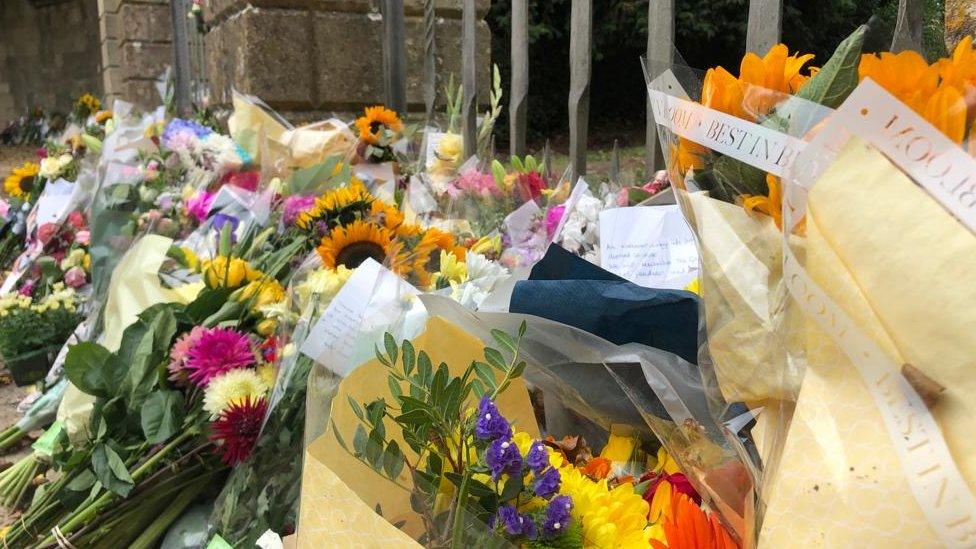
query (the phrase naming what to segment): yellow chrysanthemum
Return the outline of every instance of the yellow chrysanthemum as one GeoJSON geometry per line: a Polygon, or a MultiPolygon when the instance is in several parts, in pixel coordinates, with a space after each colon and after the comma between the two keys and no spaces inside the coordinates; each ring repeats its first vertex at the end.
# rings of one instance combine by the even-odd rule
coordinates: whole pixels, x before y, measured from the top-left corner
{"type": "Polygon", "coordinates": [[[468,280],[467,266],[465,262],[461,260],[454,254],[441,249],[439,263],[440,270],[436,273],[435,280],[437,287],[446,287],[453,283],[460,284],[468,280]]]}
{"type": "Polygon", "coordinates": [[[366,143],[371,144],[377,144],[385,127],[394,132],[398,132],[402,130],[402,124],[396,112],[381,106],[373,106],[365,109],[365,115],[356,120],[356,124],[359,134],[360,139],[366,143]]]}
{"type": "Polygon", "coordinates": [[[567,466],[560,469],[561,480],[560,493],[571,497],[573,502],[572,517],[582,526],[583,544],[585,548],[603,549],[618,548],[646,548],[650,542],[652,532],[648,525],[647,517],[651,506],[634,489],[630,483],[623,483],[610,491],[606,479],[595,481],[586,476],[573,466],[567,466]]]}
{"type": "Polygon", "coordinates": [[[350,224],[336,228],[327,236],[323,237],[317,250],[326,268],[334,269],[340,266],[344,266],[351,269],[358,267],[366,259],[371,258],[383,264],[388,258],[393,258],[393,233],[384,227],[364,221],[355,221],[350,224]]]}
{"type": "Polygon", "coordinates": [[[204,392],[204,409],[215,417],[232,405],[242,402],[246,399],[256,400],[264,397],[269,389],[269,385],[255,370],[238,368],[226,372],[213,378],[207,386],[204,392]]]}
{"type": "Polygon", "coordinates": [[[277,371],[276,367],[272,363],[263,362],[257,366],[256,371],[258,375],[269,389],[273,387],[276,381],[277,371]]]}
{"type": "Polygon", "coordinates": [[[15,198],[24,199],[29,193],[33,187],[34,178],[38,175],[40,168],[38,164],[27,162],[20,167],[15,169],[4,181],[4,189],[7,195],[15,198]]]}
{"type": "Polygon", "coordinates": [[[261,273],[244,260],[239,258],[229,258],[225,256],[218,256],[213,259],[204,262],[202,271],[205,284],[211,288],[225,287],[236,288],[245,283],[261,277],[261,273]]]}
{"type": "Polygon", "coordinates": [[[309,274],[305,281],[296,286],[296,290],[303,305],[308,303],[313,296],[323,301],[332,299],[344,285],[354,271],[343,265],[339,265],[334,269],[319,269],[309,274]]]}
{"type": "Polygon", "coordinates": [[[281,284],[275,279],[269,277],[266,277],[249,282],[241,291],[238,296],[238,300],[244,302],[248,302],[253,311],[261,307],[271,304],[280,302],[285,299],[285,291],[281,284]]]}

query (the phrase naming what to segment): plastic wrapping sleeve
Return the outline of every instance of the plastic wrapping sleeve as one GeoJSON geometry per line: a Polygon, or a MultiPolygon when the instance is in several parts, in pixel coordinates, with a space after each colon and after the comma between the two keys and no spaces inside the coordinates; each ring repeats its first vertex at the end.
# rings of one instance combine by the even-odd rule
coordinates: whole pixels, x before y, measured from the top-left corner
{"type": "MultiPolygon", "coordinates": [[[[606,442],[612,425],[628,425],[644,439],[660,439],[708,499],[719,493],[723,501],[732,499],[726,488],[711,480],[710,484],[698,484],[704,473],[735,456],[725,445],[721,426],[712,421],[696,367],[672,354],[638,344],[616,345],[575,328],[537,317],[515,314],[473,312],[444,297],[427,294],[418,297],[426,311],[420,319],[403,317],[357,334],[356,348],[371,349],[387,330],[397,338],[413,339],[418,349],[427,349],[433,361],[461,368],[480,354],[482,344],[492,344],[491,329],[515,333],[523,320],[528,326],[519,351],[527,363],[523,382],[502,394],[509,402],[502,409],[517,416],[518,429],[555,436],[581,435],[596,448],[606,442]],[[542,396],[543,405],[534,411],[524,409],[525,387],[542,396]],[[426,332],[417,327],[426,317],[426,332]]],[[[309,381],[307,436],[311,437],[306,454],[299,531],[299,543],[324,543],[344,541],[349,529],[406,544],[405,532],[417,536],[417,519],[409,513],[408,493],[377,477],[364,476],[367,469],[336,446],[336,434],[349,435],[347,397],[362,398],[385,394],[388,389],[381,367],[374,359],[362,363],[344,378],[331,371],[336,365],[315,365],[309,381]],[[332,509],[342,507],[346,528],[338,528],[332,509]],[[399,520],[407,521],[401,532],[391,525],[399,520]],[[377,504],[383,509],[382,518],[372,510],[377,504]]],[[[725,503],[717,503],[733,525],[742,525],[741,509],[747,490],[738,485],[740,504],[734,512],[725,503]]]]}
{"type": "MultiPolygon", "coordinates": [[[[976,219],[964,195],[976,179],[976,160],[950,138],[870,80],[865,80],[824,124],[785,179],[784,206],[784,273],[793,299],[787,304],[803,319],[801,336],[789,339],[787,353],[807,362],[807,370],[778,469],[763,482],[768,504],[759,540],[762,547],[822,545],[941,547],[972,547],[972,518],[976,503],[976,447],[972,433],[976,425],[972,363],[976,348],[971,328],[976,318],[976,289],[968,280],[976,265],[976,219]]],[[[946,102],[925,115],[943,120],[966,119],[966,104],[946,102]]]]}

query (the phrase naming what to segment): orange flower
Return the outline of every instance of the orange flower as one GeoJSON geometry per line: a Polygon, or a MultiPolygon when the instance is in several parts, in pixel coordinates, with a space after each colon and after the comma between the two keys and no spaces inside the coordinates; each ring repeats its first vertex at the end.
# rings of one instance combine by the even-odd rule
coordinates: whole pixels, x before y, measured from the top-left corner
{"type": "MultiPolygon", "coordinates": [[[[666,542],[662,542],[657,539],[651,539],[651,548],[656,549],[738,549],[739,546],[722,525],[715,514],[707,514],[686,495],[669,491],[670,501],[662,503],[667,508],[657,508],[662,519],[660,524],[663,529],[666,542]]],[[[655,517],[653,504],[650,518],[655,517]]]]}
{"type": "Polygon", "coordinates": [[[356,120],[356,125],[359,132],[360,139],[369,144],[374,144],[378,143],[382,134],[382,130],[386,128],[394,132],[399,132],[402,128],[402,124],[396,112],[381,106],[373,106],[365,109],[365,115],[356,120]]]}
{"type": "Polygon", "coordinates": [[[761,58],[750,51],[742,59],[740,67],[740,80],[744,83],[745,107],[753,120],[770,112],[775,105],[784,99],[786,94],[794,94],[809,80],[810,75],[801,73],[805,64],[814,58],[814,54],[790,55],[787,46],[777,43],[761,58]]]}
{"type": "Polygon", "coordinates": [[[940,60],[937,64],[938,70],[943,82],[958,88],[963,88],[967,85],[976,85],[976,51],[973,47],[973,36],[966,36],[957,45],[951,57],[940,60]]]}
{"type": "Polygon", "coordinates": [[[743,100],[744,94],[743,83],[722,67],[717,67],[707,70],[702,87],[701,104],[707,107],[741,118],[748,118],[743,108],[743,100]]]}
{"type": "Polygon", "coordinates": [[[611,469],[611,463],[609,459],[601,457],[595,457],[579,469],[586,475],[597,480],[604,479],[607,477],[611,469]]]}
{"type": "Polygon", "coordinates": [[[860,81],[869,77],[901,101],[917,112],[921,112],[928,97],[935,93],[939,79],[939,65],[929,65],[921,55],[913,51],[905,51],[898,53],[882,52],[879,57],[873,54],[862,55],[858,68],[860,81]]]}
{"type": "Polygon", "coordinates": [[[779,178],[771,174],[766,173],[766,182],[768,189],[768,196],[755,195],[744,197],[743,206],[748,212],[760,212],[772,217],[778,228],[782,228],[782,198],[781,183],[779,178]]]}
{"type": "Polygon", "coordinates": [[[967,106],[963,95],[957,87],[943,83],[934,94],[927,97],[920,113],[925,119],[956,143],[962,143],[965,135],[967,116],[967,106]]]}

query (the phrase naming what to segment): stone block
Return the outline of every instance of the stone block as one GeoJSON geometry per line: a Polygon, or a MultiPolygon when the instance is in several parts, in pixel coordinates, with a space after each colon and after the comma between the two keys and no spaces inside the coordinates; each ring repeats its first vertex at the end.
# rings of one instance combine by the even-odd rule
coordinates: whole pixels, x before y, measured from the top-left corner
{"type": "Polygon", "coordinates": [[[102,75],[102,81],[103,89],[105,94],[121,94],[125,88],[124,70],[120,67],[110,67],[103,70],[102,75]]]}
{"type": "Polygon", "coordinates": [[[120,6],[119,17],[122,22],[122,38],[126,41],[141,41],[168,42],[172,40],[172,20],[170,7],[165,5],[145,4],[131,4],[127,3],[120,6]]]}
{"type": "Polygon", "coordinates": [[[133,42],[124,42],[122,46],[122,66],[125,70],[128,78],[143,78],[154,79],[159,77],[167,66],[172,65],[172,58],[173,52],[171,44],[165,43],[133,42]]]}
{"type": "Polygon", "coordinates": [[[101,65],[103,68],[114,67],[119,67],[122,63],[121,41],[117,39],[106,39],[100,44],[101,54],[101,65]]]}
{"type": "Polygon", "coordinates": [[[209,74],[215,103],[229,102],[231,87],[255,95],[272,104],[309,106],[313,104],[316,66],[314,55],[310,51],[310,19],[305,12],[286,10],[246,10],[237,17],[226,21],[208,34],[206,44],[209,61],[209,74]]]}
{"type": "Polygon", "coordinates": [[[124,100],[132,103],[144,109],[151,109],[163,103],[156,88],[156,81],[153,79],[133,79],[127,81],[125,85],[124,92],[121,96],[124,100]]]}
{"type": "Polygon", "coordinates": [[[105,12],[100,15],[99,19],[100,41],[103,41],[107,39],[118,39],[122,38],[121,27],[118,13],[105,12]]]}

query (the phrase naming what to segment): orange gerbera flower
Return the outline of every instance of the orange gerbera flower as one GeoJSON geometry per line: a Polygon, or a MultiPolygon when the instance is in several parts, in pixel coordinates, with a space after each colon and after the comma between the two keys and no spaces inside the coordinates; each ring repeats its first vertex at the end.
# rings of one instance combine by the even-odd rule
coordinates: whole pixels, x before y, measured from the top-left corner
{"type": "Polygon", "coordinates": [[[923,57],[916,52],[907,50],[899,53],[882,52],[878,55],[870,54],[862,55],[858,69],[860,79],[870,78],[911,108],[917,112],[921,112],[928,97],[935,93],[939,80],[939,70],[937,65],[929,65],[923,57]]]}
{"type": "Polygon", "coordinates": [[[377,144],[382,134],[382,130],[386,128],[394,132],[399,132],[402,128],[402,123],[395,111],[386,108],[382,106],[373,106],[365,109],[365,115],[356,120],[356,125],[359,132],[360,139],[369,144],[377,144]]]}
{"type": "Polygon", "coordinates": [[[745,107],[753,119],[765,115],[788,94],[795,94],[812,76],[802,73],[805,64],[814,58],[814,54],[790,55],[787,47],[783,44],[776,44],[762,57],[750,52],[743,57],[740,66],[740,79],[744,83],[745,107]]]}
{"type": "Polygon", "coordinates": [[[660,522],[666,542],[651,538],[651,547],[655,549],[738,549],[739,545],[724,528],[715,514],[705,512],[687,495],[666,490],[670,501],[663,504],[666,508],[652,504],[651,519],[655,520],[655,516],[662,518],[660,522]]]}

